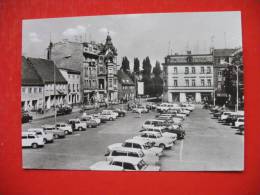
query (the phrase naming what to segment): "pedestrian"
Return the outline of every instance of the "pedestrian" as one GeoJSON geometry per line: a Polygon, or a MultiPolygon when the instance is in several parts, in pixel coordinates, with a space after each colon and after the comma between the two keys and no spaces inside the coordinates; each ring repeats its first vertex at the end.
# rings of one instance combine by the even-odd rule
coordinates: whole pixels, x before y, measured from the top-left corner
{"type": "Polygon", "coordinates": [[[138,117],[141,118],[141,109],[137,109],[139,117],[138,115],[138,117]]]}

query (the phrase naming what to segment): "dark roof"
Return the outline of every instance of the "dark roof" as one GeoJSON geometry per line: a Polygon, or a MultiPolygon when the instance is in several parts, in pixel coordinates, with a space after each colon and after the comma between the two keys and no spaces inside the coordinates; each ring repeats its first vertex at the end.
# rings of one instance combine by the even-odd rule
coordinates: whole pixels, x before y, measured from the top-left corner
{"type": "Polygon", "coordinates": [[[30,63],[28,63],[27,59],[24,57],[22,57],[22,86],[43,86],[44,84],[41,78],[38,74],[36,70],[34,68],[30,63]]]}
{"type": "Polygon", "coordinates": [[[214,49],[213,52],[213,56],[216,57],[228,56],[232,56],[233,54],[237,49],[214,49]]]}
{"type": "Polygon", "coordinates": [[[118,70],[117,74],[118,76],[118,81],[123,85],[135,85],[131,78],[125,73],[121,70],[118,70]]]}
{"type": "Polygon", "coordinates": [[[38,74],[41,78],[44,83],[44,84],[53,83],[54,83],[54,68],[55,68],[56,74],[56,80],[55,82],[58,84],[67,84],[67,82],[60,72],[56,66],[53,61],[39,58],[28,58],[28,62],[31,63],[31,64],[37,72],[38,74]]]}
{"type": "Polygon", "coordinates": [[[60,68],[58,69],[65,70],[69,73],[67,74],[80,74],[80,71],[75,70],[67,68],[60,68]]]}

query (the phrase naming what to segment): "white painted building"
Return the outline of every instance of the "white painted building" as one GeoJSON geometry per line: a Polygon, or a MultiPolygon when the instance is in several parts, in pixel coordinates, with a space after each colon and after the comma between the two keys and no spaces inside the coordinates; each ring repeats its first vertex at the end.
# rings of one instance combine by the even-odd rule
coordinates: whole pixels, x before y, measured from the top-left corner
{"type": "Polygon", "coordinates": [[[68,90],[67,99],[67,103],[71,105],[74,104],[78,104],[81,102],[80,81],[81,83],[80,73],[81,75],[80,71],[78,71],[70,69],[63,68],[59,68],[59,69],[61,73],[68,83],[68,90]]]}
{"type": "Polygon", "coordinates": [[[192,54],[188,51],[186,55],[179,55],[177,54],[173,55],[169,55],[165,57],[165,63],[163,63],[163,75],[164,85],[163,100],[167,102],[189,102],[187,101],[196,102],[201,102],[203,101],[212,100],[213,96],[213,58],[212,54],[192,54]]]}

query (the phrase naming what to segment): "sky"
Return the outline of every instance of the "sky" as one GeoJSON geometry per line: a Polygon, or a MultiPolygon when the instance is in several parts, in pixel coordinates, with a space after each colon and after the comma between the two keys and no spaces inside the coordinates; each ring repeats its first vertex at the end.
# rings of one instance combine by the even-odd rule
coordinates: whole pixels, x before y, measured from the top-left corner
{"type": "Polygon", "coordinates": [[[129,60],[132,68],[134,57],[139,57],[140,65],[145,57],[149,55],[153,67],[157,59],[162,64],[166,55],[175,53],[184,54],[187,50],[191,50],[195,54],[200,54],[209,53],[210,47],[219,48],[229,48],[242,47],[241,12],[195,12],[191,13],[168,13],[115,15],[93,16],[58,18],[23,20],[22,41],[22,52],[26,57],[46,58],[46,49],[49,43],[50,39],[55,43],[67,39],[71,41],[89,41],[104,42],[109,31],[112,41],[118,52],[118,64],[121,64],[122,57],[126,55],[129,60]]]}

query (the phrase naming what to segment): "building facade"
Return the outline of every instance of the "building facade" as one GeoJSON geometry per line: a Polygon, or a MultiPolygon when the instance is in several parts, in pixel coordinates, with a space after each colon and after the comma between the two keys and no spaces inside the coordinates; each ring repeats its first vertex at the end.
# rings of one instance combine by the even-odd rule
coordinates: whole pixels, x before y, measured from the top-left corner
{"type": "Polygon", "coordinates": [[[135,84],[131,78],[125,73],[121,70],[119,70],[117,74],[118,76],[118,95],[119,101],[125,101],[134,100],[136,95],[136,91],[135,84]]]}
{"type": "Polygon", "coordinates": [[[164,85],[163,96],[163,100],[169,102],[193,102],[212,101],[213,97],[213,58],[212,54],[193,54],[189,51],[186,55],[179,55],[177,54],[173,55],[169,55],[165,57],[165,63],[163,63],[163,77],[164,85]]]}
{"type": "Polygon", "coordinates": [[[212,53],[214,58],[214,87],[216,103],[217,104],[223,105],[229,98],[228,94],[225,89],[225,77],[224,72],[226,69],[232,62],[234,55],[240,49],[213,49],[212,53]]]}
{"type": "Polygon", "coordinates": [[[81,89],[80,82],[81,82],[80,77],[80,73],[81,72],[70,69],[60,68],[59,69],[61,73],[68,83],[68,87],[67,102],[69,105],[73,105],[78,104],[81,102],[81,96],[80,87],[81,89]]]}
{"type": "Polygon", "coordinates": [[[54,44],[50,44],[49,49],[48,56],[56,63],[59,68],[64,68],[79,71],[80,73],[80,82],[81,102],[84,104],[91,104],[95,102],[102,102],[106,100],[111,101],[118,101],[118,92],[117,69],[117,51],[113,45],[111,37],[108,35],[105,43],[97,43],[92,41],[88,42],[73,42],[66,40],[54,44]]]}
{"type": "Polygon", "coordinates": [[[39,58],[27,58],[27,62],[30,63],[30,64],[40,77],[43,83],[43,106],[42,106],[44,110],[49,109],[55,106],[59,106],[67,104],[67,98],[68,88],[66,79],[63,77],[59,70],[56,66],[53,61],[48,60],[39,58]]]}
{"type": "Polygon", "coordinates": [[[21,109],[24,111],[36,111],[39,109],[43,109],[44,101],[44,84],[41,78],[33,67],[27,60],[25,57],[22,57],[22,77],[21,98],[21,109]]]}

